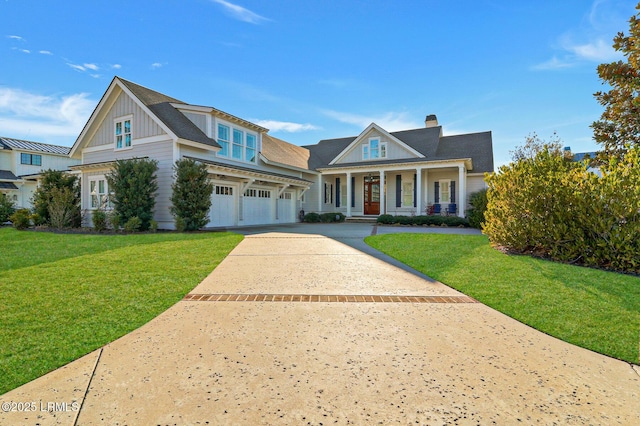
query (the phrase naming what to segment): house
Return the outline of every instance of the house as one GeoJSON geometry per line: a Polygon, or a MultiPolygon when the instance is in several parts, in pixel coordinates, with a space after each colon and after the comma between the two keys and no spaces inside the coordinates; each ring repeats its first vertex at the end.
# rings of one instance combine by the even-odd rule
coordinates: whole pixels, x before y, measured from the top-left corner
{"type": "Polygon", "coordinates": [[[80,162],[69,157],[70,148],[66,147],[4,137],[0,137],[0,192],[5,193],[14,203],[17,208],[31,208],[31,198],[37,186],[39,176],[42,171],[50,169],[59,170],[68,170],[70,166],[80,162]]]}
{"type": "Polygon", "coordinates": [[[602,173],[599,167],[594,160],[598,157],[598,152],[593,151],[587,152],[573,153],[568,145],[563,148],[566,155],[574,162],[587,162],[588,166],[587,170],[601,177],[602,173]]]}
{"type": "Polygon", "coordinates": [[[298,146],[269,135],[268,129],[213,107],[189,104],[115,76],[111,83],[70,151],[70,157],[81,162],[71,168],[82,179],[82,209],[93,210],[104,204],[109,192],[106,176],[117,159],[147,157],[158,161],[158,191],[156,201],[155,218],[160,228],[173,229],[174,223],[169,211],[174,162],[182,158],[191,158],[206,164],[214,188],[209,227],[223,227],[296,222],[300,209],[309,212],[342,212],[348,216],[390,214],[423,214],[430,205],[455,206],[453,213],[463,217],[470,193],[485,187],[484,173],[494,171],[491,132],[452,136],[444,136],[435,116],[428,116],[424,128],[390,133],[373,122],[357,136],[321,141],[313,146],[298,146]]]}

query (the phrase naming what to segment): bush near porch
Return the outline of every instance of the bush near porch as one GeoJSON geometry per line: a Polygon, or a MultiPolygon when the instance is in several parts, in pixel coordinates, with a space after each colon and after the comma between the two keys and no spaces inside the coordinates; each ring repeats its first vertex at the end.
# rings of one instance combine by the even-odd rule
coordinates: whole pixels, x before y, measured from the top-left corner
{"type": "Polygon", "coordinates": [[[386,224],[390,225],[395,224],[404,225],[427,226],[441,226],[464,227],[469,227],[469,222],[467,219],[454,216],[425,215],[415,216],[396,216],[385,214],[378,217],[377,222],[381,224],[386,224]]]}

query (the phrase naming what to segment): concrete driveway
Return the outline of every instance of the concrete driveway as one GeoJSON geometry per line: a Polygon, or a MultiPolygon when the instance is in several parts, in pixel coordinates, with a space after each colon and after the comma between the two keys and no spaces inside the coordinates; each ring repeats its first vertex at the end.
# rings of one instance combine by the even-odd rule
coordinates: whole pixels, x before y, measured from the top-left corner
{"type": "Polygon", "coordinates": [[[241,424],[458,424],[462,425],[563,424],[640,425],[640,373],[630,365],[574,346],[538,332],[479,303],[442,284],[402,270],[352,247],[373,230],[372,225],[346,224],[284,227],[242,230],[247,236],[231,253],[189,296],[144,326],[97,351],[0,397],[8,412],[0,413],[0,424],[128,425],[241,424]],[[17,410],[19,402],[32,404],[32,411],[17,410]]]}

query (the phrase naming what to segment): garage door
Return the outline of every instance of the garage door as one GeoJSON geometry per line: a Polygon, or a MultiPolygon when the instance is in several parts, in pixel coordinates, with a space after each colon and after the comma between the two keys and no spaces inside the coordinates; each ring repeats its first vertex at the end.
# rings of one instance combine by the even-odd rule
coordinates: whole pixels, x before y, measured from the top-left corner
{"type": "Polygon", "coordinates": [[[236,207],[237,187],[226,184],[214,184],[214,190],[212,196],[212,204],[210,214],[210,221],[209,226],[213,227],[224,226],[236,226],[236,207]]]}
{"type": "Polygon", "coordinates": [[[283,192],[277,201],[278,205],[277,211],[278,213],[278,223],[293,223],[296,221],[295,208],[295,199],[292,192],[283,192]]]}
{"type": "Polygon", "coordinates": [[[243,220],[241,224],[244,225],[269,224],[274,223],[274,212],[273,199],[274,191],[266,189],[246,189],[243,200],[243,220]]]}

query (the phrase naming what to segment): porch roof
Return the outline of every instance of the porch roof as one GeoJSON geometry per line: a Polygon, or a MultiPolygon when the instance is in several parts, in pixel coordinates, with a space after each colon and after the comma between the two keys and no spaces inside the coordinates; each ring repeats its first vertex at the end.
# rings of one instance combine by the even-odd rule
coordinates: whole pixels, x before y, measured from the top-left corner
{"type": "Polygon", "coordinates": [[[0,182],[0,189],[11,190],[16,190],[18,189],[16,185],[14,183],[8,182],[0,182]]]}
{"type": "Polygon", "coordinates": [[[16,181],[20,179],[12,172],[7,170],[0,170],[0,180],[14,180],[16,181]]]}
{"type": "Polygon", "coordinates": [[[201,162],[210,166],[214,169],[223,173],[228,172],[236,173],[250,177],[253,177],[261,180],[272,181],[295,184],[306,188],[310,187],[313,182],[305,179],[283,174],[234,165],[195,157],[185,156],[185,158],[189,158],[201,162]]]}
{"type": "Polygon", "coordinates": [[[408,167],[415,168],[422,166],[424,168],[434,168],[435,164],[443,165],[440,167],[454,167],[452,166],[447,166],[446,163],[455,163],[464,162],[467,170],[471,170],[473,166],[472,158],[431,158],[427,160],[423,158],[395,159],[385,160],[378,160],[363,162],[342,163],[329,166],[318,167],[318,170],[323,172],[340,171],[351,169],[362,169],[364,171],[383,168],[389,170],[396,168],[404,168],[408,167]]]}

